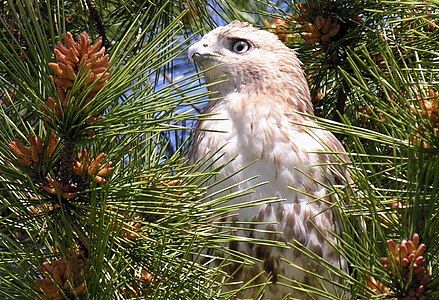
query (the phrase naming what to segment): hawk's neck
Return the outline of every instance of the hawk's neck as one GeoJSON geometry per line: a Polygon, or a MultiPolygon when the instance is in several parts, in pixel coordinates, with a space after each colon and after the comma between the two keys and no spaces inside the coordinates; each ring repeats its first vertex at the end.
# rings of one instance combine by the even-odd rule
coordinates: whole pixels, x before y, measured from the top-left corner
{"type": "Polygon", "coordinates": [[[226,89],[213,90],[216,101],[212,101],[207,110],[209,112],[213,112],[219,107],[228,109],[235,112],[244,114],[246,110],[250,109],[255,111],[266,110],[279,110],[286,114],[300,113],[313,115],[313,107],[311,103],[308,89],[302,89],[298,86],[287,89],[268,87],[258,87],[246,86],[240,89],[224,88],[226,89]]]}

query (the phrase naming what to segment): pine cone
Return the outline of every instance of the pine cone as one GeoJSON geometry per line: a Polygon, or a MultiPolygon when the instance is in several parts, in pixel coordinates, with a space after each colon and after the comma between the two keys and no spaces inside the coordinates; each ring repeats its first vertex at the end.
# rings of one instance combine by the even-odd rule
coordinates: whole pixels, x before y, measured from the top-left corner
{"type": "Polygon", "coordinates": [[[288,16],[285,20],[280,18],[276,17],[272,23],[271,24],[268,20],[264,20],[264,24],[268,29],[268,30],[277,35],[280,40],[285,43],[293,42],[292,41],[295,36],[289,28],[291,20],[291,16],[288,16]]]}
{"type": "Polygon", "coordinates": [[[388,240],[387,245],[390,255],[387,257],[381,258],[380,261],[384,266],[389,274],[397,278],[402,278],[404,281],[404,285],[409,285],[408,291],[403,299],[425,299],[425,286],[432,280],[427,269],[426,259],[422,255],[424,254],[426,246],[419,243],[419,235],[415,233],[412,238],[412,240],[403,240],[400,245],[397,245],[394,240],[388,240]]]}
{"type": "Polygon", "coordinates": [[[61,183],[54,179],[49,178],[48,180],[47,178],[47,183],[43,186],[43,190],[50,194],[55,195],[61,196],[63,198],[67,200],[71,200],[77,197],[76,196],[77,185],[74,183],[70,182],[66,185],[62,185],[61,183]]]}
{"type": "Polygon", "coordinates": [[[390,294],[391,292],[390,288],[384,285],[385,284],[380,281],[377,281],[373,276],[369,276],[369,277],[366,282],[368,287],[377,294],[390,294]]]}
{"type": "Polygon", "coordinates": [[[91,91],[86,96],[89,102],[93,97],[107,82],[110,75],[109,68],[110,64],[108,54],[105,54],[105,47],[101,47],[103,38],[99,37],[96,42],[92,45],[89,35],[84,32],[79,35],[77,43],[73,38],[72,34],[68,31],[63,43],[59,42],[53,52],[58,60],[58,63],[49,63],[49,67],[54,71],[56,75],[52,77],[56,85],[62,108],[67,106],[70,96],[70,90],[77,79],[80,78],[80,84],[85,89],[92,85],[91,91]]]}
{"type": "Polygon", "coordinates": [[[314,24],[310,23],[305,23],[302,27],[307,31],[304,33],[302,33],[302,37],[305,39],[305,43],[311,45],[318,43],[322,45],[328,45],[332,37],[336,36],[340,29],[340,25],[337,19],[333,19],[331,15],[325,19],[323,16],[318,16],[315,20],[314,24]]]}
{"type": "Polygon", "coordinates": [[[107,179],[104,178],[111,175],[114,169],[113,164],[111,161],[106,165],[102,167],[102,164],[105,159],[105,153],[100,153],[95,159],[91,160],[87,151],[84,149],[79,155],[79,159],[73,161],[72,167],[75,175],[80,176],[86,174],[91,177],[93,181],[99,184],[103,185],[107,183],[107,179]]]}
{"type": "Polygon", "coordinates": [[[28,139],[30,145],[26,146],[20,141],[13,141],[8,144],[8,146],[11,150],[15,156],[18,163],[25,166],[31,166],[39,162],[42,157],[44,157],[44,161],[48,161],[51,157],[58,143],[59,137],[52,132],[46,145],[43,145],[42,140],[39,136],[29,136],[28,139]],[[41,150],[45,149],[45,151],[41,150]]]}
{"type": "Polygon", "coordinates": [[[433,21],[427,20],[428,23],[424,26],[424,29],[427,31],[433,32],[439,29],[439,25],[435,22],[433,21]]]}
{"type": "Polygon", "coordinates": [[[44,262],[38,267],[38,271],[45,277],[36,280],[37,289],[41,292],[43,296],[42,299],[52,300],[57,299],[64,299],[63,294],[72,294],[77,296],[86,295],[85,277],[89,270],[89,266],[81,252],[69,249],[66,258],[61,258],[57,260],[49,262],[44,262]]]}
{"type": "Polygon", "coordinates": [[[415,144],[420,144],[423,148],[427,149],[431,147],[430,143],[426,141],[423,137],[430,136],[435,137],[439,137],[439,93],[431,88],[428,91],[428,96],[426,99],[422,94],[417,97],[419,103],[420,109],[413,107],[412,106],[411,110],[422,117],[428,119],[431,125],[433,132],[432,132],[431,128],[427,128],[421,124],[418,128],[418,135],[412,138],[412,142],[415,144]]]}
{"type": "MultiPolygon", "coordinates": [[[[428,91],[428,99],[420,101],[420,104],[422,111],[423,116],[429,118],[434,128],[439,127],[439,121],[438,117],[439,113],[439,93],[436,91],[430,88],[428,91]]],[[[420,97],[421,99],[424,97],[420,97]]]]}

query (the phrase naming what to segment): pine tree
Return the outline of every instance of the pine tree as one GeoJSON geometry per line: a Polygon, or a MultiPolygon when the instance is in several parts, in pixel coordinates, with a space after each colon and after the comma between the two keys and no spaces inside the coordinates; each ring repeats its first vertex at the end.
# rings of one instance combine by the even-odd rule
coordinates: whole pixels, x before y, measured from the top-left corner
{"type": "Polygon", "coordinates": [[[183,56],[188,43],[187,38],[194,29],[187,24],[191,19],[184,3],[126,1],[122,4],[110,1],[58,2],[21,0],[17,1],[3,1],[1,10],[0,67],[1,94],[0,187],[1,218],[0,227],[0,299],[127,299],[143,297],[154,299],[215,299],[221,297],[221,288],[230,276],[219,268],[211,269],[197,259],[202,249],[213,247],[235,261],[248,259],[228,251],[220,242],[239,239],[228,232],[217,233],[219,217],[236,209],[221,205],[237,194],[210,201],[203,185],[214,173],[196,169],[186,163],[184,150],[187,146],[187,133],[197,116],[191,107],[205,100],[207,94],[199,89],[197,74],[173,81],[171,69],[179,69],[172,62],[183,56]],[[162,81],[170,77],[171,84],[162,81]]]}
{"type": "MultiPolygon", "coordinates": [[[[350,264],[348,275],[321,261],[322,267],[345,279],[339,287],[348,291],[352,299],[439,299],[439,220],[438,105],[439,1],[307,0],[298,2],[261,0],[249,1],[68,1],[60,2],[19,0],[2,2],[0,10],[0,290],[1,299],[234,299],[234,292],[227,293],[221,288],[232,280],[225,268],[230,261],[252,264],[252,260],[222,246],[229,241],[238,239],[231,224],[221,224],[220,216],[232,213],[238,208],[223,205],[239,193],[212,200],[206,193],[206,182],[216,173],[188,165],[184,157],[194,122],[200,117],[194,108],[203,104],[208,94],[201,89],[199,77],[183,58],[192,34],[208,31],[219,23],[239,19],[276,33],[283,42],[297,51],[304,64],[318,121],[324,127],[337,134],[349,152],[352,163],[348,166],[354,182],[350,188],[332,187],[340,200],[335,205],[344,229],[337,248],[350,264]],[[205,248],[213,248],[225,258],[223,266],[212,268],[197,257],[206,255],[205,248]]],[[[291,288],[332,299],[340,299],[326,291],[291,281],[291,288]]],[[[320,260],[297,244],[289,246],[320,260]]],[[[317,278],[323,282],[331,278],[317,278]]]]}
{"type": "MultiPolygon", "coordinates": [[[[437,129],[438,97],[439,5],[438,1],[367,1],[309,0],[294,4],[258,2],[256,21],[275,33],[289,46],[296,49],[304,64],[317,117],[323,126],[339,135],[351,156],[350,170],[354,183],[351,192],[340,192],[339,186],[333,188],[340,198],[338,205],[344,229],[339,250],[350,263],[350,274],[342,274],[337,270],[331,270],[346,279],[344,284],[353,299],[435,299],[439,297],[437,258],[439,225],[437,193],[437,157],[438,133],[437,129]]],[[[337,297],[293,281],[296,288],[333,299],[337,297]]]]}

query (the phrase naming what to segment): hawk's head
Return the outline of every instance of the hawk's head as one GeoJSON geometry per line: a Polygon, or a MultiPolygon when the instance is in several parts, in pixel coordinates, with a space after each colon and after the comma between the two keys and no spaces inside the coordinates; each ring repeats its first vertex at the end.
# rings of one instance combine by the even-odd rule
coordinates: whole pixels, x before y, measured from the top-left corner
{"type": "Polygon", "coordinates": [[[280,93],[282,97],[289,98],[294,95],[297,100],[306,103],[304,111],[309,111],[310,106],[308,87],[299,61],[294,52],[283,44],[276,35],[267,31],[258,29],[247,23],[235,21],[226,26],[216,28],[207,34],[199,41],[191,46],[188,51],[188,56],[200,65],[204,70],[205,79],[208,84],[224,80],[224,82],[213,86],[209,90],[218,91],[222,97],[232,92],[257,93],[280,93]]]}

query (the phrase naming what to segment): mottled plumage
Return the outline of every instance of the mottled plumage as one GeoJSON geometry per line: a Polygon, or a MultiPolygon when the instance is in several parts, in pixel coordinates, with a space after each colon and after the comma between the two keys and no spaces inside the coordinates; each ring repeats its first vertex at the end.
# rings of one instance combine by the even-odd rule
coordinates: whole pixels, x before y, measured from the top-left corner
{"type": "MultiPolygon", "coordinates": [[[[288,48],[272,33],[257,29],[248,24],[235,21],[226,26],[217,28],[204,36],[201,40],[190,47],[188,55],[204,69],[204,75],[207,83],[225,81],[208,87],[219,100],[210,103],[206,111],[213,116],[199,123],[194,145],[189,153],[192,163],[204,157],[210,157],[208,163],[215,167],[230,161],[220,172],[216,179],[239,172],[215,187],[219,190],[239,182],[237,189],[245,189],[259,183],[267,183],[254,189],[252,194],[235,199],[235,203],[278,196],[283,201],[261,206],[240,209],[235,221],[273,222],[267,225],[252,226],[284,234],[267,234],[251,231],[241,231],[250,237],[274,239],[289,242],[296,240],[336,267],[346,269],[346,263],[329,244],[327,239],[334,242],[331,232],[339,231],[333,211],[329,207],[333,199],[327,195],[327,186],[332,183],[341,183],[347,179],[347,175],[341,168],[335,175],[327,164],[337,162],[341,155],[345,160],[344,150],[339,141],[329,132],[321,129],[308,117],[300,113],[313,114],[308,87],[299,61],[294,52],[288,48]],[[244,181],[254,176],[258,177],[250,181],[244,181]]],[[[264,299],[280,299],[286,295],[307,300],[307,296],[278,284],[282,276],[317,286],[317,282],[304,272],[293,268],[281,260],[282,257],[307,269],[313,269],[325,275],[321,267],[297,251],[243,243],[229,245],[264,261],[251,268],[244,269],[237,275],[237,279],[248,280],[263,270],[272,278],[273,283],[266,290],[264,299]]],[[[249,290],[243,297],[251,297],[255,291],[249,290]]]]}

